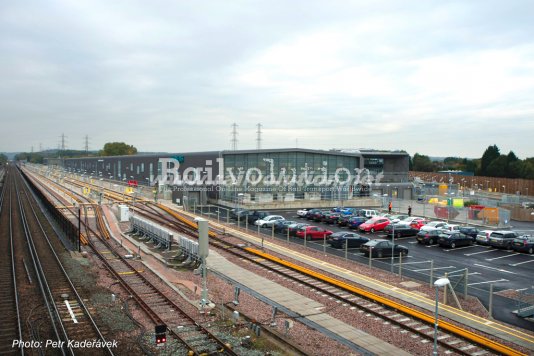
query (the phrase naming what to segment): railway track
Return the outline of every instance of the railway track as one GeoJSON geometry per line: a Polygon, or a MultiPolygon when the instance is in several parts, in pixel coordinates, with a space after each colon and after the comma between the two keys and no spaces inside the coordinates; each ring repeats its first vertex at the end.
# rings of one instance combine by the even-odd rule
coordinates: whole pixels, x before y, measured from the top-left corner
{"type": "Polygon", "coordinates": [[[0,196],[0,227],[0,248],[4,253],[5,258],[0,258],[0,354],[5,355],[9,355],[24,354],[24,352],[12,347],[13,341],[22,339],[22,331],[18,296],[16,292],[17,288],[16,281],[16,275],[14,259],[13,238],[12,201],[12,195],[10,177],[6,175],[0,196]]]}
{"type": "MultiPolygon", "coordinates": [[[[212,231],[210,244],[236,256],[255,264],[265,269],[279,274],[316,291],[320,294],[328,295],[343,303],[381,318],[391,324],[397,325],[414,334],[426,340],[433,340],[433,316],[410,308],[389,299],[371,293],[339,280],[324,275],[298,265],[293,264],[256,249],[234,245],[217,238],[217,234],[212,231]]],[[[443,347],[456,354],[480,356],[493,352],[497,354],[514,355],[523,355],[522,353],[492,340],[450,323],[440,320],[440,326],[438,342],[443,347]]],[[[182,233],[196,238],[196,224],[165,207],[146,201],[136,205],[137,211],[163,225],[169,226],[182,233]]],[[[108,198],[128,202],[122,195],[106,189],[108,198]]],[[[71,179],[70,184],[83,185],[71,179]]]]}
{"type": "MultiPolygon", "coordinates": [[[[210,355],[215,354],[236,355],[229,345],[225,343],[206,328],[199,324],[176,303],[164,293],[145,276],[149,272],[144,270],[145,266],[139,261],[131,260],[124,257],[124,251],[119,252],[108,240],[110,236],[99,206],[94,206],[96,221],[98,232],[87,226],[85,227],[88,232],[87,244],[102,262],[107,270],[117,279],[122,286],[133,298],[155,325],[166,325],[170,336],[185,346],[184,352],[193,355],[210,355]]],[[[76,193],[70,192],[69,194],[80,203],[87,204],[93,204],[90,200],[76,193]]]]}
{"type": "Polygon", "coordinates": [[[55,353],[66,355],[73,355],[80,353],[94,355],[114,355],[99,328],[96,324],[78,292],[67,274],[56,252],[61,246],[57,246],[57,239],[50,239],[44,227],[45,219],[41,214],[31,193],[17,170],[13,169],[11,173],[15,175],[15,186],[22,229],[24,233],[25,242],[31,259],[25,266],[28,272],[36,276],[34,283],[39,286],[42,296],[42,301],[46,308],[49,318],[49,327],[54,331],[47,339],[58,343],[54,348],[55,353]],[[99,343],[97,347],[88,349],[80,345],[89,341],[99,343]]]}

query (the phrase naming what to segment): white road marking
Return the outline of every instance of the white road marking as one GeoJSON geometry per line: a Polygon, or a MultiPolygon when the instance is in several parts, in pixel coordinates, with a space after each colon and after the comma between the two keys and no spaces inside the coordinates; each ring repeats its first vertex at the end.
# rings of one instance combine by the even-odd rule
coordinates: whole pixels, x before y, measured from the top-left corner
{"type": "Polygon", "coordinates": [[[477,247],[474,245],[470,246],[467,246],[454,248],[454,249],[451,248],[447,249],[442,250],[446,252],[447,252],[459,250],[463,249],[477,247]]]}
{"type": "Polygon", "coordinates": [[[72,319],[74,323],[78,323],[78,322],[73,312],[69,302],[67,301],[69,300],[66,300],[64,301],[70,314],[72,319]]]}
{"type": "Polygon", "coordinates": [[[514,253],[510,255],[501,256],[493,258],[487,259],[484,260],[489,261],[490,261],[498,259],[510,257],[518,255],[521,255],[518,253],[514,253]]]}
{"type": "Polygon", "coordinates": [[[414,264],[428,263],[431,261],[421,261],[419,262],[410,262],[402,263],[403,265],[414,264]]]}
{"type": "MultiPolygon", "coordinates": [[[[449,266],[447,267],[437,267],[433,268],[433,270],[447,269],[456,268],[455,266],[449,266]]],[[[415,272],[424,271],[428,271],[432,269],[429,268],[425,269],[423,269],[411,270],[415,272]]]]}
{"type": "Polygon", "coordinates": [[[522,265],[522,264],[534,262],[534,259],[533,259],[529,261],[525,261],[513,264],[510,264],[510,266],[513,266],[522,265]]]}
{"type": "Polygon", "coordinates": [[[478,266],[479,267],[484,268],[501,272],[514,274],[514,272],[509,271],[497,268],[487,266],[478,264],[474,264],[474,266],[478,266]]]}
{"type": "Polygon", "coordinates": [[[469,283],[468,286],[483,284],[492,283],[503,282],[508,281],[510,280],[504,279],[500,279],[498,280],[488,281],[473,283],[469,283]]]}
{"type": "Polygon", "coordinates": [[[522,289],[518,289],[514,290],[517,292],[522,291],[529,289],[530,288],[523,288],[522,289]]]}
{"type": "MultiPolygon", "coordinates": [[[[463,276],[465,276],[465,273],[461,274],[454,274],[452,275],[448,274],[448,277],[463,276]]],[[[468,273],[468,275],[479,275],[482,273],[478,272],[471,272],[473,273],[468,273]]]]}
{"type": "Polygon", "coordinates": [[[464,254],[466,256],[470,256],[480,254],[494,252],[496,252],[500,250],[493,249],[489,249],[489,250],[477,252],[474,253],[464,254]]]}

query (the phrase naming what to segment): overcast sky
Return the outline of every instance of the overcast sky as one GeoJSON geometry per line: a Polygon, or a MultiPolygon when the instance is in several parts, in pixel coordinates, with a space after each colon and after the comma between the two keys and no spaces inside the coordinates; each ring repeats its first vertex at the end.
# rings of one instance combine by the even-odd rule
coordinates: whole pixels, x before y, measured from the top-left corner
{"type": "Polygon", "coordinates": [[[436,156],[480,157],[487,146],[496,143],[505,154],[512,149],[521,159],[534,154],[534,1],[470,1],[368,1],[193,1],[7,0],[0,3],[0,151],[21,151],[57,147],[61,133],[67,135],[67,148],[83,149],[85,134],[90,136],[90,149],[99,149],[108,141],[125,141],[143,151],[166,151],[179,152],[230,149],[231,123],[239,124],[239,149],[256,148],[256,123],[263,123],[263,148],[297,147],[322,149],[337,148],[401,149],[436,156]]]}

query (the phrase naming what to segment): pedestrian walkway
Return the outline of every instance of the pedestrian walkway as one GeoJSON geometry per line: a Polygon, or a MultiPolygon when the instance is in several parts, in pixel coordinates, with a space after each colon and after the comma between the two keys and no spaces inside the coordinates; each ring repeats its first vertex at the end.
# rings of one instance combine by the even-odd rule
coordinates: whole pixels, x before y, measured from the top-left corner
{"type": "MultiPolygon", "coordinates": [[[[275,240],[265,238],[263,242],[265,248],[277,253],[291,258],[305,264],[323,271],[328,272],[353,282],[358,285],[364,286],[369,289],[385,294],[426,310],[431,314],[435,311],[435,300],[407,290],[394,286],[388,284],[378,280],[315,258],[283,246],[277,244],[275,240]]],[[[440,305],[439,313],[443,316],[472,328],[514,343],[534,351],[534,338],[528,334],[495,321],[483,318],[475,315],[447,305],[440,305]]],[[[211,225],[219,229],[225,229],[227,233],[237,236],[253,244],[257,245],[261,245],[261,240],[258,236],[246,233],[225,225],[210,221],[211,225]]],[[[178,212],[193,217],[197,215],[178,209],[170,203],[164,202],[162,203],[178,212]]]]}

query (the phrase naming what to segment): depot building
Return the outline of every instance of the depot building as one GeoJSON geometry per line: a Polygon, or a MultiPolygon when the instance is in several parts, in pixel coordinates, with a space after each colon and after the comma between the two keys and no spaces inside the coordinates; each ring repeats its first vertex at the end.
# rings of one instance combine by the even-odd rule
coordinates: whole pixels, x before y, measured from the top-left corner
{"type": "Polygon", "coordinates": [[[352,150],[348,151],[291,148],[279,149],[191,152],[164,154],[76,158],[65,159],[58,163],[65,171],[99,179],[126,181],[134,180],[141,186],[149,186],[157,190],[162,198],[169,199],[178,204],[195,204],[240,202],[245,204],[277,202],[330,200],[334,201],[355,199],[372,196],[387,196],[393,198],[411,199],[413,195],[413,186],[408,177],[409,155],[402,151],[352,150]]]}

